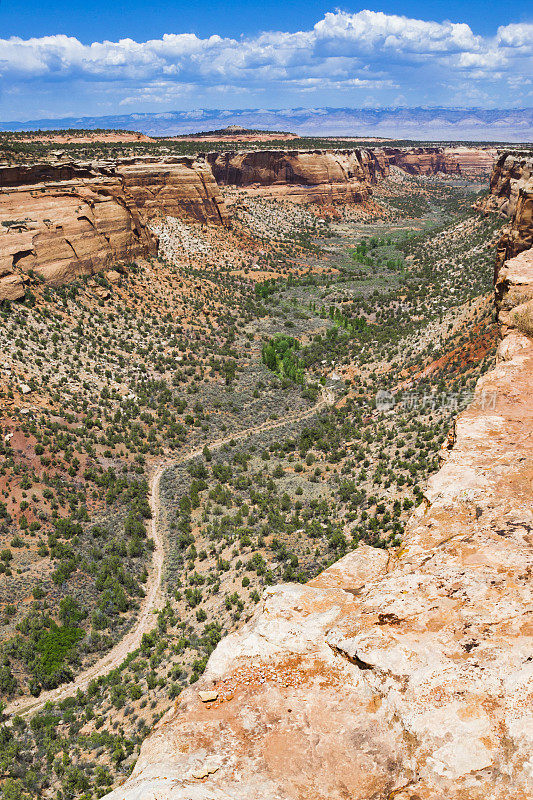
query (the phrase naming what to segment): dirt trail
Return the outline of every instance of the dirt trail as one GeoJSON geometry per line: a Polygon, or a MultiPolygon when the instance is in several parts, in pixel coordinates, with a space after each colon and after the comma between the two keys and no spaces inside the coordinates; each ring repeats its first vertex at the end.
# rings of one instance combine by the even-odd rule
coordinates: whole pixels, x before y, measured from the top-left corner
{"type": "MultiPolygon", "coordinates": [[[[57,702],[73,695],[79,690],[85,691],[91,681],[107,673],[121,664],[128,655],[140,646],[142,636],[153,628],[153,616],[161,608],[163,597],[161,588],[164,560],[164,543],[158,530],[160,508],[159,491],[160,479],[166,469],[177,466],[202,455],[204,444],[178,458],[157,464],[149,480],[150,506],[152,514],[149,530],[155,545],[150,575],[147,582],[146,591],[135,625],[107,654],[90,667],[78,675],[73,682],[62,685],[55,689],[42,692],[38,697],[22,697],[5,706],[4,714],[24,716],[37,712],[48,702],[57,702]]],[[[280,421],[266,422],[219,439],[206,443],[210,450],[215,450],[230,442],[245,439],[260,432],[274,430],[293,422],[301,421],[312,416],[326,406],[331,406],[334,401],[333,390],[323,388],[321,398],[313,407],[299,414],[289,415],[280,421]]]]}

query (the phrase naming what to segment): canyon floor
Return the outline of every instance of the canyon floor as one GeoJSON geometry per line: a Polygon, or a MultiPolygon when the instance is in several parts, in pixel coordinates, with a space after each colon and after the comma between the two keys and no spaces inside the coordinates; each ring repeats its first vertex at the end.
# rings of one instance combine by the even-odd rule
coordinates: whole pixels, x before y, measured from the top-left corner
{"type": "MultiPolygon", "coordinates": [[[[449,450],[456,415],[470,404],[478,378],[493,367],[498,336],[493,307],[493,258],[503,218],[479,213],[473,204],[487,188],[483,179],[444,176],[416,177],[394,167],[365,203],[326,209],[290,202],[275,192],[233,187],[223,190],[232,228],[171,218],[151,222],[160,242],[158,254],[53,288],[31,274],[25,300],[0,307],[1,466],[0,471],[0,689],[5,707],[0,760],[3,797],[13,800],[32,797],[99,798],[130,776],[145,737],[186,688],[200,680],[216,644],[248,623],[264,597],[275,596],[277,584],[314,581],[344,555],[364,553],[370,568],[398,552],[412,512],[424,506],[428,482],[449,450]]],[[[495,402],[490,384],[482,402],[495,402]]]]}

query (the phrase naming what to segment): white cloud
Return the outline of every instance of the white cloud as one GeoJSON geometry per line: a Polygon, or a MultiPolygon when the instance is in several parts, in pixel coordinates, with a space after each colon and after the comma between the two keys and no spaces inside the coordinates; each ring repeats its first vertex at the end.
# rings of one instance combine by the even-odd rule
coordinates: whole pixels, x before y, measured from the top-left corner
{"type": "Polygon", "coordinates": [[[510,47],[524,47],[530,54],[533,50],[533,23],[520,23],[518,24],[510,24],[499,28],[497,33],[496,40],[498,45],[510,47]]]}
{"type": "Polygon", "coordinates": [[[314,30],[319,40],[331,41],[334,47],[343,42],[352,44],[355,51],[366,52],[380,50],[387,51],[427,53],[453,52],[467,50],[477,50],[482,44],[481,37],[475,37],[467,24],[441,23],[406,18],[381,12],[362,11],[356,14],[351,14],[343,12],[327,13],[322,21],[316,24],[314,30]]]}
{"type": "Polygon", "coordinates": [[[196,91],[232,91],[271,92],[352,91],[356,95],[372,90],[392,99],[399,91],[409,102],[455,102],[450,96],[451,86],[465,80],[485,91],[490,87],[506,101],[506,86],[517,86],[517,78],[523,77],[523,87],[532,71],[533,25],[524,23],[501,26],[494,37],[480,37],[464,23],[426,21],[365,10],[353,14],[339,11],[327,13],[311,30],[294,32],[268,32],[239,40],[215,35],[204,39],[188,33],[166,34],[160,39],[138,42],[131,39],[95,42],[87,46],[72,36],[58,35],[25,40],[15,37],[0,40],[0,76],[9,86],[69,82],[112,84],[120,103],[163,101],[196,91]]]}

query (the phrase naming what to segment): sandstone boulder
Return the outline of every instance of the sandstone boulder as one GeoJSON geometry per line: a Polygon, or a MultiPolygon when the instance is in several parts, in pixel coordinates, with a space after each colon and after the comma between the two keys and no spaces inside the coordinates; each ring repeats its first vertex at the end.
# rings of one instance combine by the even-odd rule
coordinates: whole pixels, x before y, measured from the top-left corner
{"type": "Polygon", "coordinates": [[[22,299],[25,295],[25,287],[23,282],[19,275],[13,274],[7,274],[0,278],[0,301],[4,300],[11,301],[22,299]]]}

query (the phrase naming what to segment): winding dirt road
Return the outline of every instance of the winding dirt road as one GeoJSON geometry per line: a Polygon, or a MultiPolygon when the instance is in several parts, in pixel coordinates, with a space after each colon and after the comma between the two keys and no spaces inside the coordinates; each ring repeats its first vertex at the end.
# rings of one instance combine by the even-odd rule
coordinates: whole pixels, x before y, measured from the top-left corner
{"type": "MultiPolygon", "coordinates": [[[[132,629],[103,657],[77,676],[73,682],[62,685],[55,689],[43,692],[37,697],[22,697],[5,706],[4,713],[10,717],[17,715],[24,716],[37,712],[48,702],[57,702],[73,695],[79,690],[85,691],[91,681],[118,667],[128,655],[140,646],[142,635],[153,629],[153,617],[161,607],[163,602],[162,582],[164,561],[164,543],[159,531],[160,498],[159,493],[160,480],[165,470],[177,466],[202,455],[204,444],[178,458],[157,464],[149,480],[150,504],[152,515],[149,528],[151,537],[155,545],[150,573],[146,587],[146,594],[142,601],[138,617],[132,629]]],[[[288,415],[283,420],[267,422],[235,433],[226,437],[206,443],[209,450],[215,450],[232,441],[242,440],[261,432],[275,430],[293,422],[303,421],[334,402],[333,390],[323,388],[321,398],[314,406],[300,414],[288,415]]]]}

